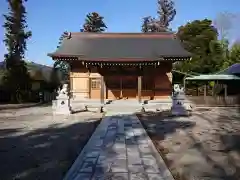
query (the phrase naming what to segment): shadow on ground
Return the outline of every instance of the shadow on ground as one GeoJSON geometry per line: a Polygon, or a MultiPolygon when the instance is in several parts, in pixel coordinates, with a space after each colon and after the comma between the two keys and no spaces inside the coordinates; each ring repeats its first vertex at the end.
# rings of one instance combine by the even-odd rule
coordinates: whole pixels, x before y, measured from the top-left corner
{"type": "Polygon", "coordinates": [[[183,118],[169,116],[169,112],[151,113],[142,113],[138,115],[155,145],[162,155],[168,166],[172,171],[176,179],[186,180],[198,179],[202,178],[208,180],[240,180],[240,166],[239,162],[240,148],[240,128],[239,130],[240,120],[239,116],[233,113],[220,113],[215,117],[211,116],[209,109],[203,109],[201,113],[195,114],[189,117],[183,118]],[[209,130],[205,131],[201,131],[199,124],[208,122],[207,123],[209,130]],[[180,161],[182,161],[182,166],[180,165],[180,161]],[[212,130],[214,132],[208,132],[212,130]],[[201,120],[205,121],[200,122],[201,120]]]}
{"type": "MultiPolygon", "coordinates": [[[[62,179],[73,163],[81,151],[98,124],[98,119],[93,120],[91,117],[91,122],[87,120],[63,127],[59,124],[20,135],[21,129],[4,129],[0,130],[0,159],[1,163],[0,174],[0,179],[9,180],[15,178],[29,180],[34,179],[55,180],[62,179]]],[[[211,173],[205,172],[204,177],[206,180],[210,177],[214,178],[230,180],[236,180],[240,177],[238,173],[240,169],[238,169],[239,165],[229,154],[239,153],[239,133],[220,133],[220,139],[225,148],[214,150],[220,153],[227,153],[227,159],[229,166],[234,167],[234,173],[231,173],[217,163],[203,142],[199,141],[193,134],[191,130],[195,128],[198,124],[192,119],[192,116],[186,117],[184,121],[174,116],[170,116],[169,110],[164,112],[152,113],[145,112],[137,114],[148,133],[152,139],[156,147],[160,152],[168,166],[171,168],[172,163],[166,156],[170,150],[158,144],[160,142],[169,138],[169,135],[179,132],[188,131],[188,138],[192,141],[191,148],[197,149],[198,153],[200,153],[205,160],[214,167],[214,173],[219,173],[217,177],[213,177],[211,173]]],[[[110,159],[120,154],[118,154],[113,147],[118,137],[117,131],[118,127],[117,124],[112,124],[107,131],[106,137],[109,139],[104,141],[102,146],[103,146],[110,159]]],[[[145,137],[139,136],[130,137],[126,143],[129,147],[134,146],[135,142],[145,137]]],[[[216,118],[223,122],[228,118],[233,118],[223,114],[216,118]]],[[[177,146],[186,140],[181,138],[180,134],[176,142],[177,146]]],[[[176,180],[183,179],[179,174],[174,172],[173,175],[175,176],[176,180]]],[[[108,174],[108,179],[117,179],[117,177],[112,174],[108,174]]],[[[98,167],[98,171],[105,171],[107,167],[102,167],[98,167]]],[[[129,127],[125,126],[124,128],[126,133],[129,127]]],[[[79,162],[79,167],[83,165],[84,162],[79,162]]],[[[128,115],[125,115],[123,120],[128,118],[128,115]]],[[[118,140],[118,144],[125,143],[118,140]]],[[[202,169],[198,164],[194,164],[199,168],[202,169]]],[[[211,121],[210,117],[207,121],[211,121]]]]}
{"type": "Polygon", "coordinates": [[[25,134],[18,134],[22,129],[4,129],[0,130],[0,160],[1,164],[0,173],[0,179],[8,180],[13,179],[17,180],[19,179],[30,180],[34,179],[53,180],[62,179],[67,171],[70,167],[81,150],[84,146],[95,129],[99,122],[99,119],[90,118],[91,121],[85,120],[85,122],[79,122],[69,126],[61,127],[61,124],[57,124],[43,129],[38,129],[25,134]]]}
{"type": "Polygon", "coordinates": [[[47,102],[42,103],[33,103],[17,104],[0,104],[0,111],[3,110],[8,110],[8,109],[10,110],[27,108],[36,107],[47,107],[52,105],[52,102],[47,102]]]}
{"type": "Polygon", "coordinates": [[[150,136],[157,136],[154,138],[157,138],[159,140],[163,140],[167,134],[170,134],[175,132],[179,129],[183,129],[192,128],[195,126],[195,123],[190,121],[178,121],[176,120],[176,116],[172,116],[170,111],[162,111],[164,112],[159,112],[153,113],[155,112],[138,113],[137,116],[142,120],[147,120],[147,122],[142,121],[143,123],[144,128],[145,128],[150,136]],[[166,120],[167,118],[167,122],[166,120]]]}

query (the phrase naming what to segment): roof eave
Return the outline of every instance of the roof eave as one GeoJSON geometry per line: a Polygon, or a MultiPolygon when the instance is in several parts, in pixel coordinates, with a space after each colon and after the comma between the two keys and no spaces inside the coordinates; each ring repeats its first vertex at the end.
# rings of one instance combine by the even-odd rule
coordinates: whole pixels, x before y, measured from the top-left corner
{"type": "Polygon", "coordinates": [[[182,61],[191,59],[191,56],[180,55],[176,56],[166,56],[153,59],[150,59],[138,57],[134,57],[128,58],[129,57],[123,58],[112,58],[108,57],[90,58],[86,57],[82,55],[71,55],[61,54],[49,53],[48,56],[49,56],[54,60],[67,60],[65,61],[71,60],[88,61],[94,61],[113,62],[117,61],[132,62],[141,61],[139,62],[148,61],[182,61]]]}

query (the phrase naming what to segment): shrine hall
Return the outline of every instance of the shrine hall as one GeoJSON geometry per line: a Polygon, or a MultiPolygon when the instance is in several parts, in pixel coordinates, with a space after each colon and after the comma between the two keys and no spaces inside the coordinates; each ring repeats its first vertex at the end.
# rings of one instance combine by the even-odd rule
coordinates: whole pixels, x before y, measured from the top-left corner
{"type": "Polygon", "coordinates": [[[170,97],[172,92],[172,66],[174,62],[187,60],[191,58],[191,54],[184,49],[181,43],[173,32],[151,33],[97,33],[77,32],[75,33],[69,33],[64,39],[60,47],[55,52],[47,54],[54,60],[67,61],[70,67],[70,91],[75,98],[83,99],[99,99],[102,103],[106,99],[110,100],[119,99],[138,99],[140,103],[143,100],[161,99],[170,97]]]}

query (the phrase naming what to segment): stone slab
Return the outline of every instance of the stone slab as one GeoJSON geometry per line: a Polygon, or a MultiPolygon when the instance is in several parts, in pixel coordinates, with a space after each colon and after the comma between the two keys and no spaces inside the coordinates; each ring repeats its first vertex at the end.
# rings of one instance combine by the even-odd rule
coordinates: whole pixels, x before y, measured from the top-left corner
{"type": "Polygon", "coordinates": [[[166,178],[166,172],[171,175],[163,160],[157,151],[137,117],[131,113],[127,113],[123,112],[119,113],[116,112],[106,113],[106,117],[101,122],[73,165],[68,172],[63,180],[82,179],[99,179],[115,179],[132,180],[136,179],[141,180],[157,179],[166,180],[166,179],[173,180],[172,176],[166,178]]]}

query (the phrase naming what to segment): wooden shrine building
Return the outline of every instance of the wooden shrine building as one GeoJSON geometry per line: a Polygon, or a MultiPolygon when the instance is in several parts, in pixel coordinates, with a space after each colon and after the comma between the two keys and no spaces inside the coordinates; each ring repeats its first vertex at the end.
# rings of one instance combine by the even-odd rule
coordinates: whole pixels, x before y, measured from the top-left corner
{"type": "Polygon", "coordinates": [[[73,96],[80,99],[83,98],[98,99],[102,102],[106,99],[136,98],[140,101],[143,99],[148,99],[146,100],[170,97],[172,90],[172,63],[176,61],[183,61],[189,59],[191,55],[182,47],[180,42],[173,33],[88,33],[78,32],[80,33],[69,33],[68,35],[63,41],[62,45],[53,53],[47,54],[54,60],[60,60],[67,61],[70,65],[70,88],[73,96]]]}

